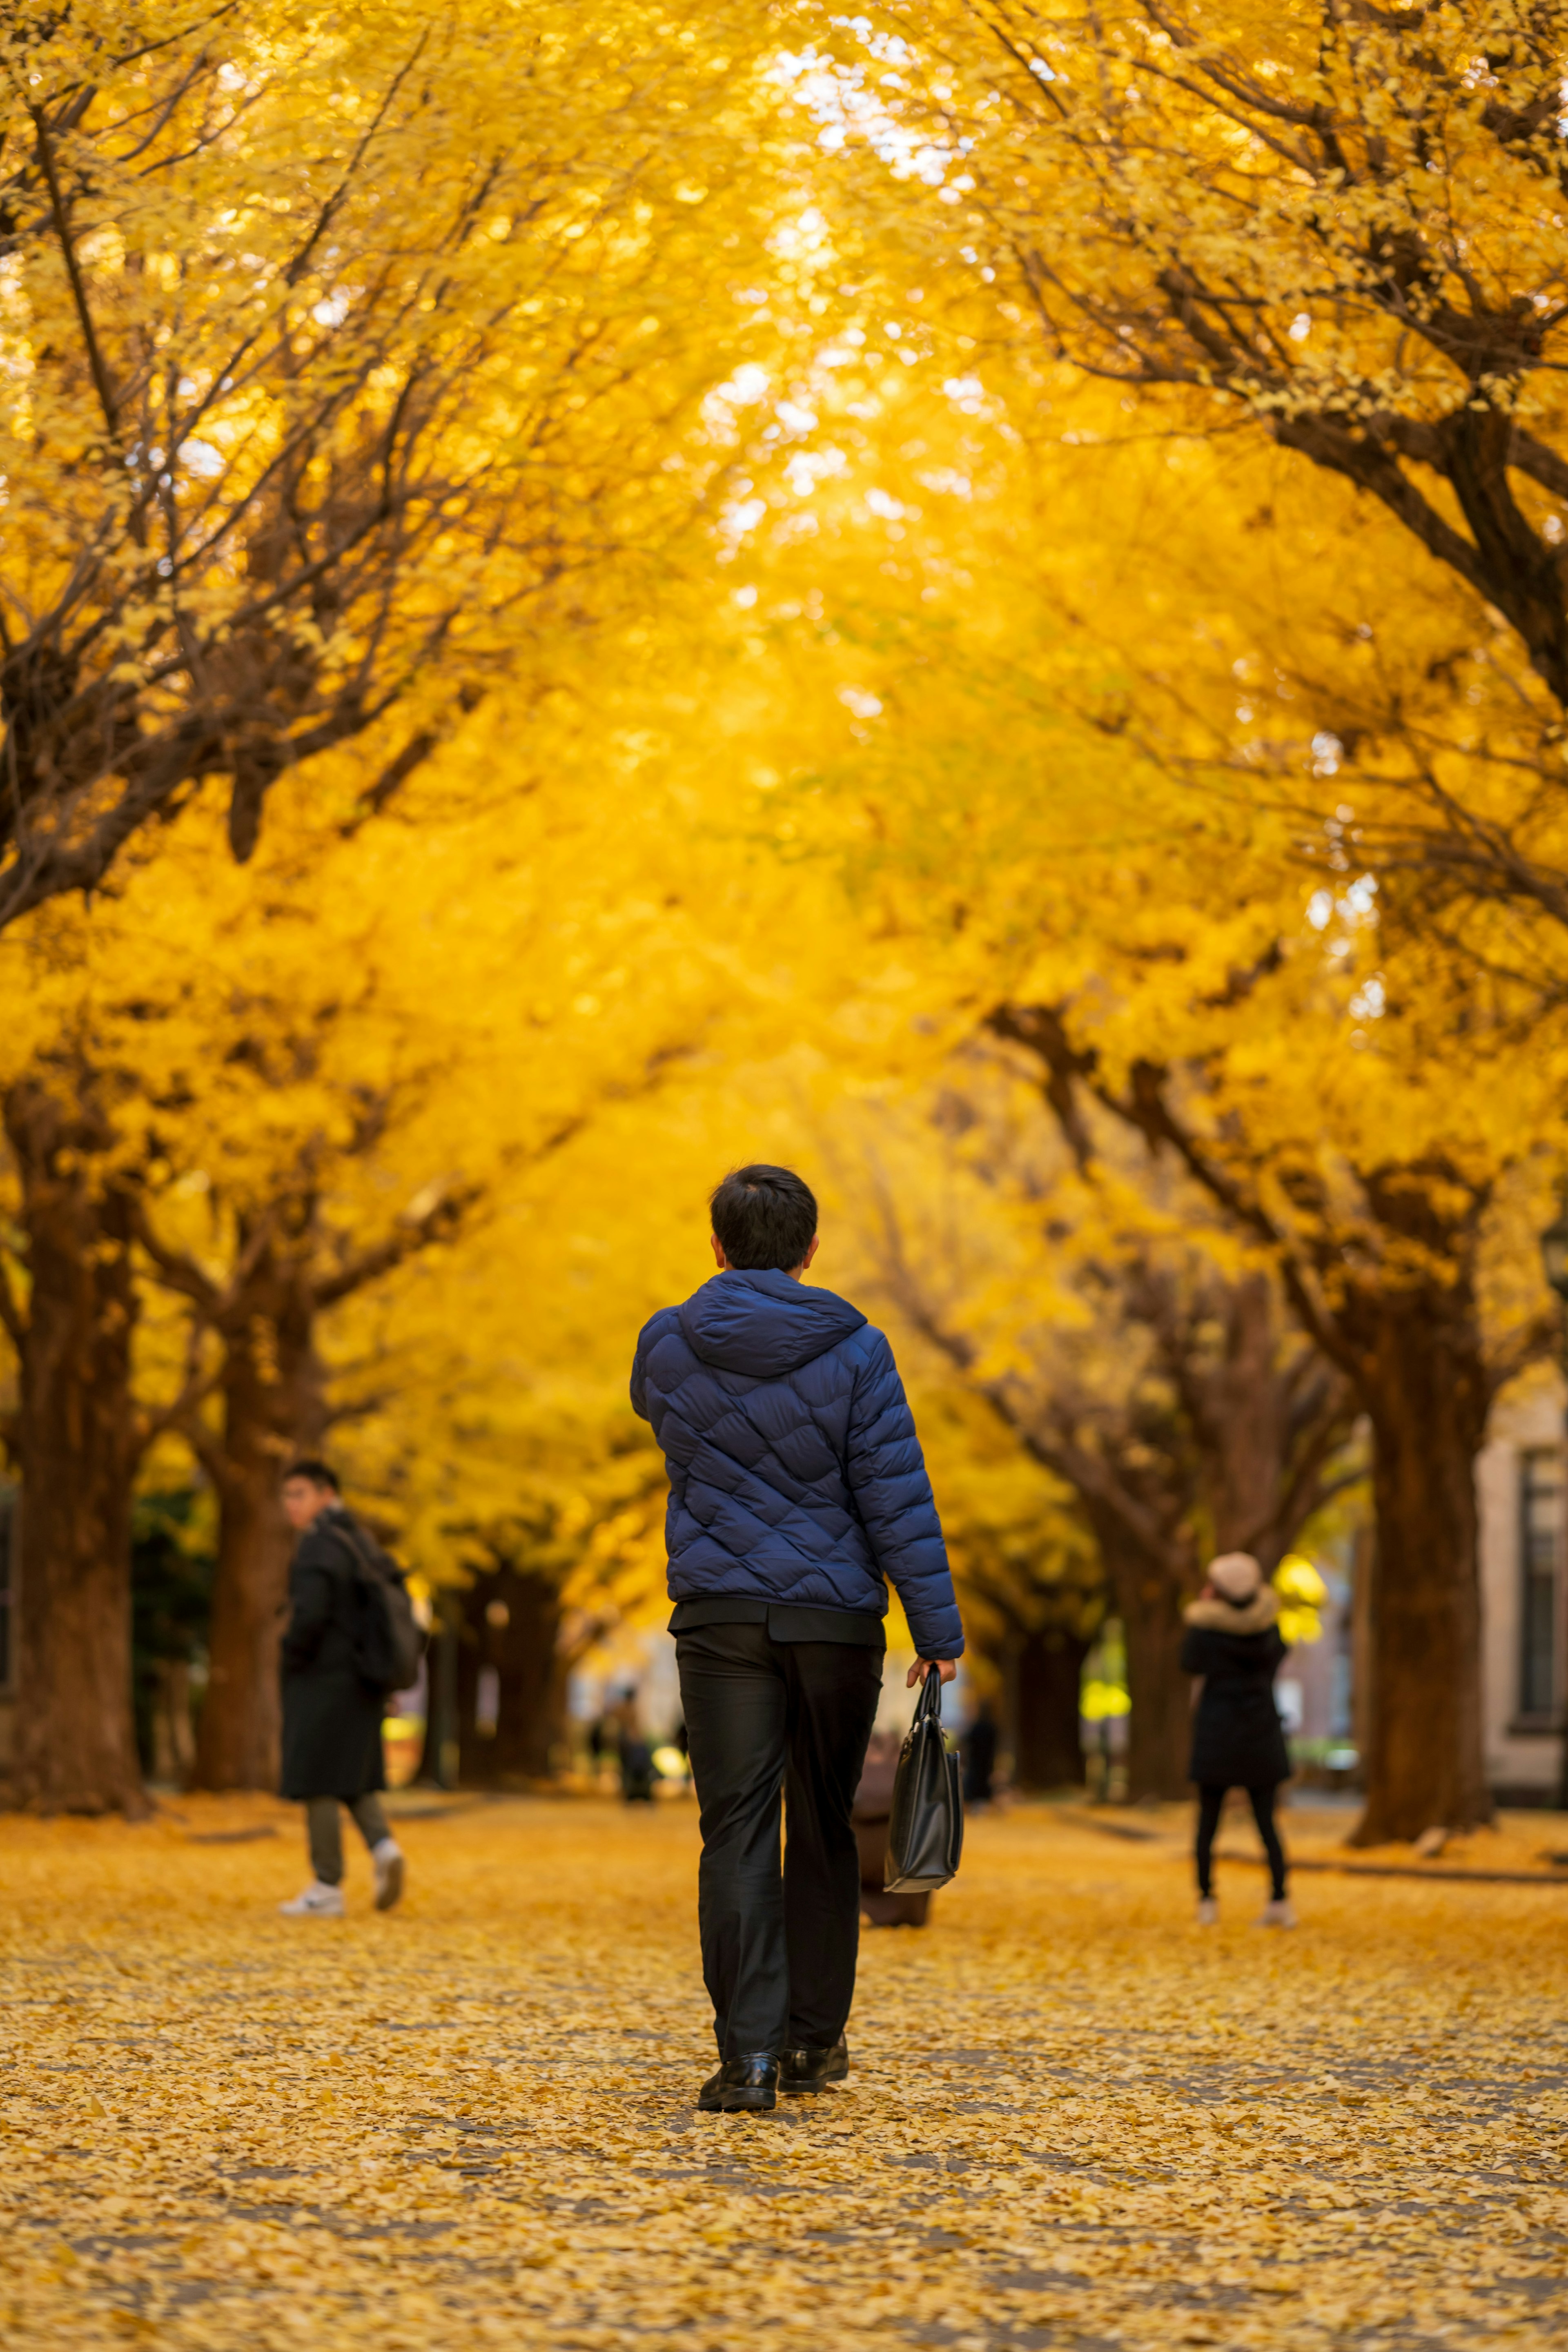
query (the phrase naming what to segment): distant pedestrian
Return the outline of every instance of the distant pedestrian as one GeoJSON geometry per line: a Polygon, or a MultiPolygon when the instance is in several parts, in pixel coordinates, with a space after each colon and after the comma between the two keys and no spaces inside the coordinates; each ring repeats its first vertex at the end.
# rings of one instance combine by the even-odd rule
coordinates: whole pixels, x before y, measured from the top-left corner
{"type": "Polygon", "coordinates": [[[1287,1895],[1287,1864],[1274,1820],[1276,1791],[1291,1769],[1271,1685],[1287,1652],[1278,1629],[1279,1601],[1251,1554],[1229,1553],[1212,1560],[1201,1597],[1187,1607],[1180,1664],[1186,1673],[1202,1678],[1195,1710],[1189,1776],[1200,1786],[1196,1851],[1199,1924],[1213,1925],[1219,1916],[1212,1881],[1212,1850],[1226,1796],[1231,1787],[1246,1788],[1268,1863],[1272,1893],[1258,1925],[1292,1927],[1297,1918],[1287,1895]]]}
{"type": "Polygon", "coordinates": [[[289,1916],[339,1917],[344,1913],[340,1803],[347,1806],[372,1854],[375,1908],[390,1909],[404,1891],[405,1857],[392,1835],[380,1799],[385,1786],[382,1728],[386,1692],[366,1682],[357,1661],[360,1602],[355,1521],[342,1505],[335,1474],[321,1461],[306,1459],[290,1465],[281,1489],[285,1511],[299,1538],[289,1574],[289,1614],[281,1646],[282,1794],[305,1803],[312,1883],[280,1909],[289,1916]]]}
{"type": "Polygon", "coordinates": [[[627,1802],[654,1802],[655,1767],[651,1744],[644,1731],[636,1687],[626,1687],[615,1712],[616,1726],[616,1748],[623,1799],[627,1802]]]}
{"type": "Polygon", "coordinates": [[[998,1745],[998,1731],[990,1701],[983,1701],[961,1742],[963,1762],[963,1801],[966,1808],[988,1804],[994,1801],[994,1780],[998,1745]]]}
{"type": "Polygon", "coordinates": [[[698,1922],[721,2066],[701,2089],[700,2107],[728,2112],[773,2109],[778,2094],[811,2094],[848,2073],[845,2030],[853,1995],[858,1934],[859,1866],[851,1810],[880,1692],[888,1579],[897,1587],[919,1654],[910,1686],[933,1669],[951,1681],[963,1642],[942,1537],[912,1421],[889,1344],[854,1306],[803,1280],[816,1251],[816,1202],[801,1178],[784,1169],[751,1165],[726,1178],[712,1195],[712,1250],[720,1272],[683,1304],[658,1313],[640,1333],[630,1386],[634,1407],[653,1423],[671,1479],[666,1537],[681,1696],[701,1821],[698,1922]],[[781,1785],[788,1826],[783,1872],[778,1853],[781,1785]]]}

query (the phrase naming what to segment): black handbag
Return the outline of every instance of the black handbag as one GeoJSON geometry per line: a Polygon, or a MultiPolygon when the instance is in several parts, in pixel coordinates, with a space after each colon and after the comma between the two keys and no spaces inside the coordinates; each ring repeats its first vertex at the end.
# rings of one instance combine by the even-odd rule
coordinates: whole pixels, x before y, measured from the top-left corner
{"type": "Polygon", "coordinates": [[[950,1882],[958,1870],[963,1841],[963,1806],[959,1757],[946,1748],[941,1728],[941,1674],[934,1664],[924,1678],[911,1727],[902,1745],[894,1783],[885,1868],[885,1890],[891,1893],[928,1892],[950,1882]]]}

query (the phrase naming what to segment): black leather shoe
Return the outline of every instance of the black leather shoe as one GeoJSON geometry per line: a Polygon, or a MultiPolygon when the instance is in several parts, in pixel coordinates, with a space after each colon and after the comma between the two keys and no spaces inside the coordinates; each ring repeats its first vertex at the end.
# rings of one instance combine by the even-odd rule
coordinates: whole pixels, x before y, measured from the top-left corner
{"type": "Polygon", "coordinates": [[[740,2056],[724,2062],[718,2072],[702,2086],[698,2104],[700,2111],[732,2113],[771,2111],[775,2107],[780,2074],[780,2062],[773,2053],[764,2052],[740,2056]]]}
{"type": "Polygon", "coordinates": [[[804,2047],[787,2050],[780,2055],[779,2089],[785,2096],[817,2093],[827,2084],[846,2079],[849,2069],[846,2042],[843,2036],[831,2047],[804,2047]]]}

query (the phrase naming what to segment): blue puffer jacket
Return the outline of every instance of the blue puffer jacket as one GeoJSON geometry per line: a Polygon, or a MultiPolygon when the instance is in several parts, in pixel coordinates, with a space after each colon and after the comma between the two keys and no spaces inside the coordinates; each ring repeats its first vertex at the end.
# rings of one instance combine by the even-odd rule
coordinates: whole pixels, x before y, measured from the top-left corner
{"type": "Polygon", "coordinates": [[[885,1613],[887,1579],[899,1593],[920,1655],[956,1657],[964,1646],[942,1531],[911,1416],[888,1340],[848,1302],[776,1270],[727,1270],[709,1280],[685,1304],[658,1312],[640,1332],[630,1386],[633,1407],[650,1422],[666,1456],[671,1486],[666,1532],[673,1600],[738,1596],[795,1605],[885,1613]]]}

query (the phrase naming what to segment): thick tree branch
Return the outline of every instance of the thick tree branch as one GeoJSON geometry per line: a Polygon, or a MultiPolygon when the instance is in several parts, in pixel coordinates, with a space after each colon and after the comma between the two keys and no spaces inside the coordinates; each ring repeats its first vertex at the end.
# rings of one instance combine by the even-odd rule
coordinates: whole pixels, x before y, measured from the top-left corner
{"type": "Polygon", "coordinates": [[[318,1311],[341,1302],[433,1243],[450,1238],[472,1206],[483,1196],[478,1185],[458,1185],[446,1192],[431,1206],[403,1220],[379,1242],[353,1254],[331,1273],[317,1277],[310,1286],[313,1304],[318,1311]]]}
{"type": "Polygon", "coordinates": [[[65,263],[98,396],[110,440],[117,439],[119,431],[118,404],[97,335],[58,176],[51,136],[44,108],[35,105],[28,108],[36,131],[37,153],[49,193],[51,215],[65,263]]]}

